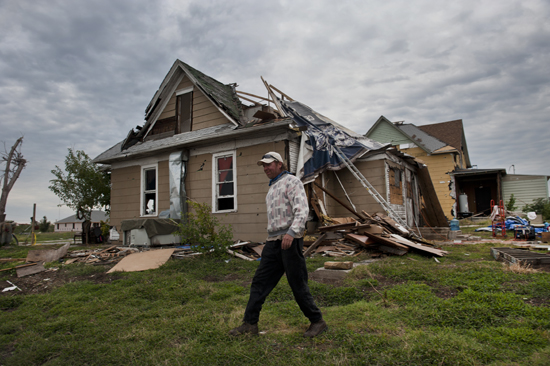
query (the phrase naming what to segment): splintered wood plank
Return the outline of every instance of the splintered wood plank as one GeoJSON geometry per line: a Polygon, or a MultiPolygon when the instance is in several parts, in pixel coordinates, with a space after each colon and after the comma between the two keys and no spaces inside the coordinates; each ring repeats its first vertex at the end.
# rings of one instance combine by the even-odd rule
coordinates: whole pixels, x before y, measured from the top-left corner
{"type": "Polygon", "coordinates": [[[395,234],[391,234],[392,239],[401,244],[402,244],[419,251],[435,255],[436,255],[441,257],[449,253],[446,251],[437,249],[430,247],[424,246],[420,244],[415,243],[400,236],[395,234]]]}
{"type": "Polygon", "coordinates": [[[393,240],[381,236],[375,235],[365,232],[364,235],[367,236],[380,244],[382,244],[389,247],[392,247],[401,251],[408,252],[409,248],[406,246],[398,243],[393,240]]]}
{"type": "Polygon", "coordinates": [[[366,247],[376,243],[376,241],[364,235],[351,234],[347,234],[346,233],[345,238],[350,240],[363,246],[366,247]]]}
{"type": "Polygon", "coordinates": [[[326,251],[330,251],[335,250],[335,247],[333,246],[319,246],[315,251],[315,253],[318,253],[326,251]]]}
{"type": "Polygon", "coordinates": [[[318,230],[321,232],[334,231],[343,230],[353,228],[358,224],[355,222],[353,223],[349,223],[341,224],[326,226],[319,227],[318,230]]]}
{"type": "Polygon", "coordinates": [[[304,257],[307,257],[314,250],[325,240],[326,236],[327,235],[323,234],[310,246],[307,249],[304,253],[304,257]]]}

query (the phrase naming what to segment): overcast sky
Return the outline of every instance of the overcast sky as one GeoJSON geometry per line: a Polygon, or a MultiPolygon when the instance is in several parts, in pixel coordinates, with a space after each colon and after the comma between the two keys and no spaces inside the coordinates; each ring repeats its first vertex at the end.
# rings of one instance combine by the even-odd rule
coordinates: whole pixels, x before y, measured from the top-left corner
{"type": "Polygon", "coordinates": [[[466,0],[454,2],[408,0],[402,1],[268,1],[116,1],[55,1],[0,0],[0,139],[8,150],[18,137],[24,136],[22,151],[29,163],[8,198],[7,219],[29,222],[33,203],[37,203],[37,217],[47,216],[52,222],[73,214],[48,188],[52,168],[63,165],[69,147],[84,151],[93,158],[125,137],[131,128],[143,124],[144,110],[175,60],[179,59],[224,83],[238,83],[239,90],[266,95],[260,76],[289,95],[343,125],[364,135],[382,114],[390,120],[422,125],[459,119],[463,120],[471,162],[479,168],[502,168],[517,174],[550,175],[550,3],[546,0],[466,0]]]}

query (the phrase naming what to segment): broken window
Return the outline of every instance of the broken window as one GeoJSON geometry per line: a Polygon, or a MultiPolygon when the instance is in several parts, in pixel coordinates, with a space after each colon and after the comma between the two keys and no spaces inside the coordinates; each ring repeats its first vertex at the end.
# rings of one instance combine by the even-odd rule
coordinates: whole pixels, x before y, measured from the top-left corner
{"type": "Polygon", "coordinates": [[[213,155],[213,184],[213,212],[221,212],[236,211],[236,188],[235,153],[233,152],[217,154],[213,155]]]}
{"type": "Polygon", "coordinates": [[[176,92],[176,133],[180,133],[189,132],[192,130],[192,114],[193,92],[192,87],[187,89],[181,90],[176,92]]]}
{"type": "Polygon", "coordinates": [[[157,169],[156,165],[154,166],[142,167],[142,182],[141,215],[144,216],[157,215],[157,169]]]}

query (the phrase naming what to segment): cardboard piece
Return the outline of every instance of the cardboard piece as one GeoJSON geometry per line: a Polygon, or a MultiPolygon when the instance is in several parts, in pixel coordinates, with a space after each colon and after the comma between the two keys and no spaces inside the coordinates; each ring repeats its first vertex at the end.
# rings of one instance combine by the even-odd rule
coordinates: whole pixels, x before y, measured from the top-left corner
{"type": "Polygon", "coordinates": [[[70,243],[68,243],[57,249],[41,250],[33,250],[29,251],[25,262],[38,262],[43,263],[50,262],[58,260],[66,255],[68,250],[70,246],[70,243]]]}
{"type": "Polygon", "coordinates": [[[264,245],[259,245],[251,248],[255,252],[261,257],[263,249],[266,246],[264,245]]]}
{"type": "Polygon", "coordinates": [[[124,258],[116,265],[107,272],[108,273],[117,272],[115,271],[127,272],[142,271],[150,269],[155,269],[166,263],[175,250],[173,249],[161,249],[159,250],[152,250],[144,252],[130,254],[124,258]]]}

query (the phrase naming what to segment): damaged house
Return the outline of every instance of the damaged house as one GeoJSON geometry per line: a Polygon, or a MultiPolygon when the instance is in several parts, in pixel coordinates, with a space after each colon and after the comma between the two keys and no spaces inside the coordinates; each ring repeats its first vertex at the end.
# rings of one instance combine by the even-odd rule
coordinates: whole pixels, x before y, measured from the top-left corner
{"type": "Polygon", "coordinates": [[[187,210],[186,200],[209,204],[221,223],[232,224],[234,239],[260,242],[265,240],[267,223],[265,197],[268,190],[268,180],[257,162],[268,150],[280,153],[290,171],[302,179],[312,204],[310,228],[325,217],[353,217],[353,212],[360,216],[362,210],[369,212],[385,212],[410,228],[421,226],[428,220],[435,227],[442,217],[434,207],[439,205],[425,166],[414,158],[386,144],[381,144],[354,132],[321,115],[283,93],[262,79],[267,89],[267,96],[263,97],[235,90],[237,84],[223,84],[177,59],[145,110],[145,124],[130,131],[125,139],[96,157],[94,163],[109,165],[111,172],[111,225],[115,226],[122,240],[130,241],[130,232],[136,225],[156,227],[146,232],[148,236],[168,234],[154,224],[166,218],[179,219],[187,210]]]}
{"type": "Polygon", "coordinates": [[[389,143],[403,152],[419,159],[428,166],[431,177],[441,208],[448,219],[452,219],[455,215],[457,197],[453,178],[448,174],[454,171],[467,169],[472,167],[466,142],[462,120],[458,120],[420,126],[402,122],[391,122],[382,115],[369,130],[365,136],[381,143],[389,143]]]}

